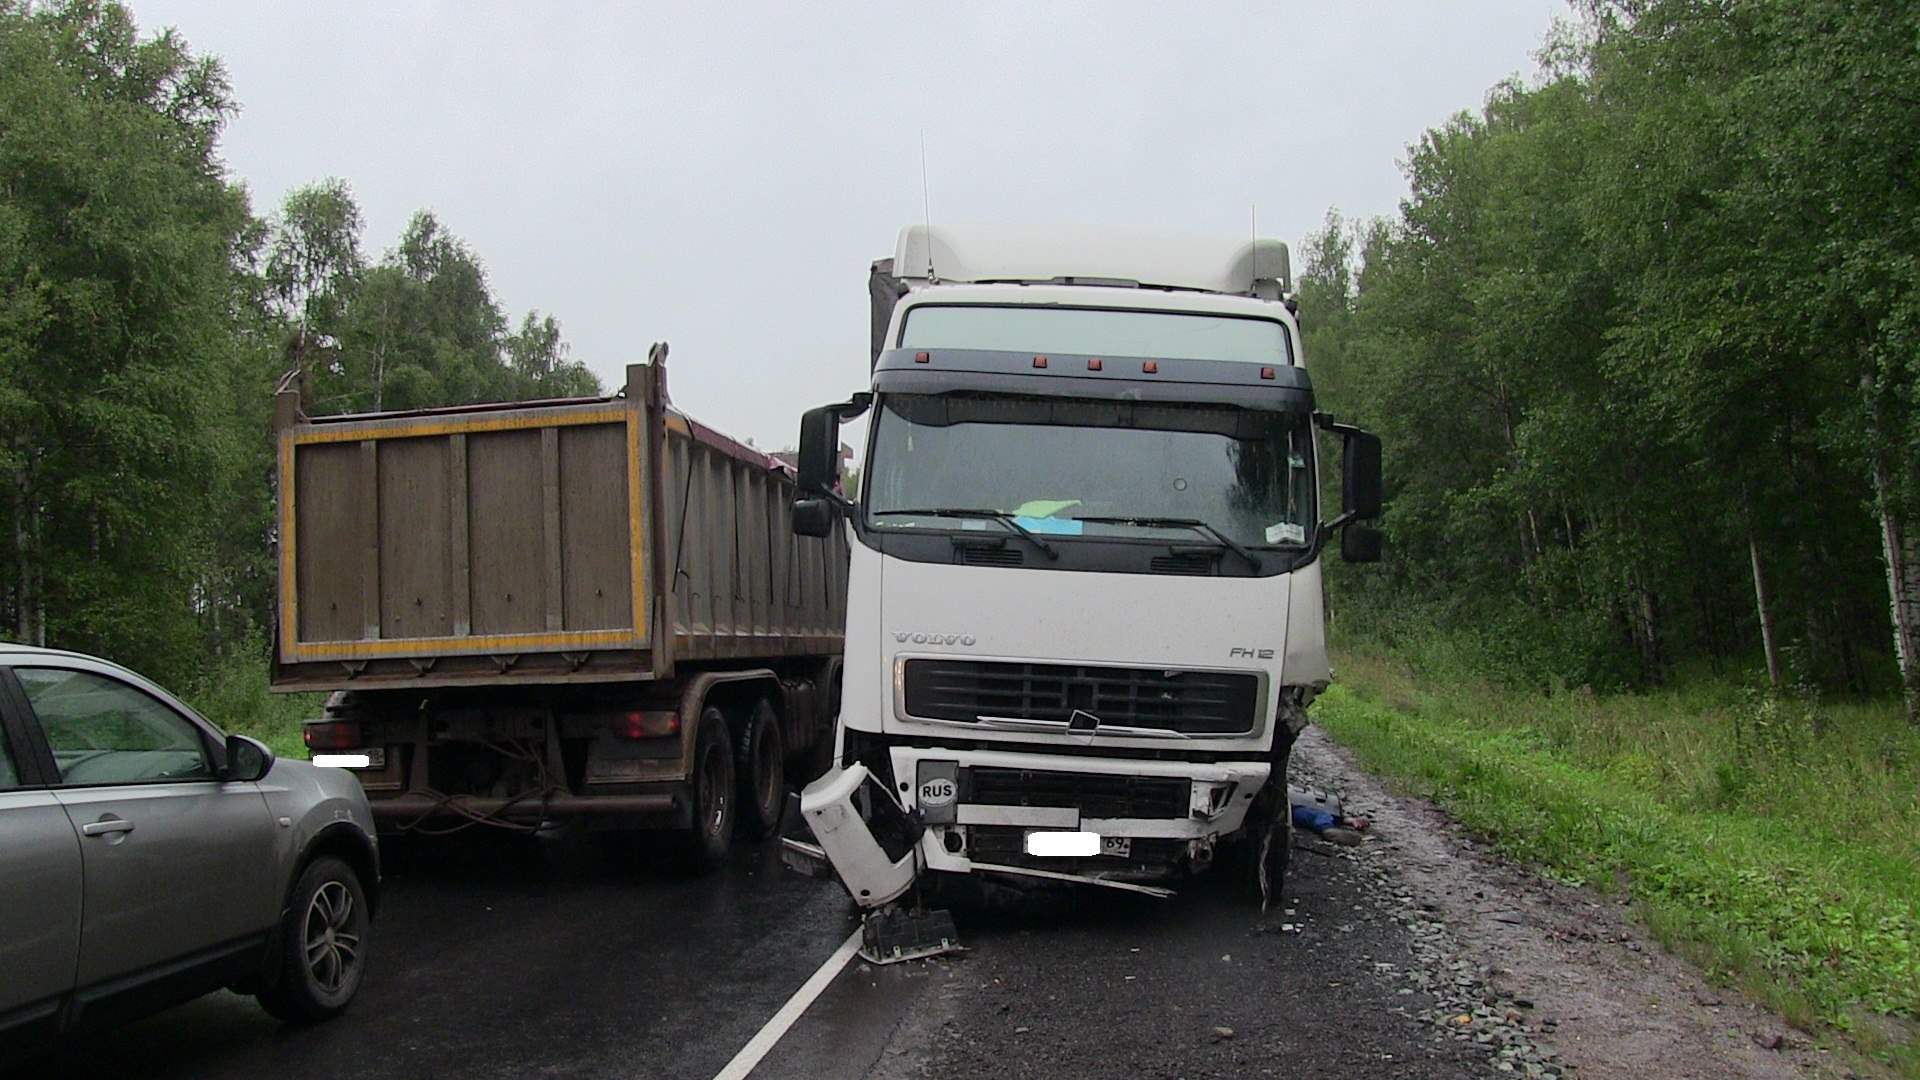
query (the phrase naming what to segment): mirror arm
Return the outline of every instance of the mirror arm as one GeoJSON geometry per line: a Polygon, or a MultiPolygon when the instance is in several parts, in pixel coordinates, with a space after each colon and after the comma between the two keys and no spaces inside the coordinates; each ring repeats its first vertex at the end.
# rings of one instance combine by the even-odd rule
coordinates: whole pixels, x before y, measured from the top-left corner
{"type": "Polygon", "coordinates": [[[1315,425],[1321,429],[1344,437],[1348,435],[1365,433],[1357,425],[1338,423],[1333,414],[1325,412],[1316,412],[1312,414],[1315,425]]]}
{"type": "Polygon", "coordinates": [[[869,391],[861,391],[852,395],[848,401],[834,407],[834,411],[838,420],[844,421],[858,417],[867,411],[872,404],[873,394],[869,391]]]}
{"type": "Polygon", "coordinates": [[[1332,519],[1321,523],[1319,527],[1316,539],[1316,549],[1324,547],[1336,532],[1357,521],[1357,515],[1351,511],[1346,511],[1332,519]]]}

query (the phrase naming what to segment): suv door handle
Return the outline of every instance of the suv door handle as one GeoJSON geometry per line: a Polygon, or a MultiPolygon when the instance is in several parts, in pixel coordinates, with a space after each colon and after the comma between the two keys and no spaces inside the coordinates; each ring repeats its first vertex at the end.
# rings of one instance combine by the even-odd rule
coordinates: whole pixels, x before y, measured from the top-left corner
{"type": "Polygon", "coordinates": [[[83,825],[81,830],[84,835],[93,836],[132,832],[135,826],[133,822],[114,817],[104,817],[97,821],[83,825]]]}

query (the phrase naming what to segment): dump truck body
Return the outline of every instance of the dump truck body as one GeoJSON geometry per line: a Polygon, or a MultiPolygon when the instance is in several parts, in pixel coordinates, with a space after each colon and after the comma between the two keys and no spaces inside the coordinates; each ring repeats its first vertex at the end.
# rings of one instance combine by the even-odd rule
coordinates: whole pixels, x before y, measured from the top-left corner
{"type": "Polygon", "coordinates": [[[828,698],[840,661],[847,553],[843,539],[797,537],[790,527],[793,481],[785,464],[696,422],[667,401],[663,365],[630,366],[626,391],[613,397],[320,418],[303,417],[292,391],[278,398],[280,584],[274,688],[333,691],[326,715],[308,726],[310,748],[353,761],[383,822],[403,827],[441,818],[525,826],[572,814],[615,817],[637,824],[687,824],[704,717],[718,709],[736,750],[774,712],[783,756],[798,764],[830,738],[828,698]]]}

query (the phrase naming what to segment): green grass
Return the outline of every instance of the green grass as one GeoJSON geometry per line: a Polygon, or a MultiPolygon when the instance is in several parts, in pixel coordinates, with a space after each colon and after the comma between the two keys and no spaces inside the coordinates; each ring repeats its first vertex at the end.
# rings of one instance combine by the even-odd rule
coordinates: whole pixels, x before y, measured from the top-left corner
{"type": "Polygon", "coordinates": [[[1920,737],[1893,704],[1827,705],[1760,695],[1721,683],[1701,682],[1650,694],[1532,693],[1496,687],[1369,653],[1340,655],[1338,684],[1314,706],[1316,719],[1370,768],[1436,800],[1504,854],[1535,864],[1556,878],[1628,895],[1656,938],[1722,983],[1739,986],[1815,1034],[1847,1031],[1860,1048],[1920,1078],[1915,1019],[1920,1018],[1920,737]]]}
{"type": "Polygon", "coordinates": [[[264,641],[251,641],[221,657],[212,659],[199,677],[178,688],[181,698],[229,733],[251,736],[267,744],[278,756],[305,760],[308,756],[299,728],[303,719],[318,715],[325,699],[323,694],[275,694],[269,691],[268,675],[269,659],[264,641]]]}

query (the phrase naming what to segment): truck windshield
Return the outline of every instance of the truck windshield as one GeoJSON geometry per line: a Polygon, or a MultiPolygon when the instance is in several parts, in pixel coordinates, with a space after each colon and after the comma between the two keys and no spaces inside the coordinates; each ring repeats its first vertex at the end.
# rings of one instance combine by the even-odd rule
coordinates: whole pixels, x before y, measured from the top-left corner
{"type": "Polygon", "coordinates": [[[1269,319],[1134,310],[996,305],[924,305],[909,309],[902,333],[901,348],[969,349],[1118,356],[1292,363],[1285,327],[1269,319]]]}
{"type": "Polygon", "coordinates": [[[1101,401],[991,394],[886,395],[874,424],[870,474],[861,491],[869,525],[877,529],[997,529],[982,513],[999,513],[1044,538],[1149,537],[1207,544],[1208,528],[1247,548],[1305,545],[1315,522],[1310,423],[1304,414],[1215,406],[1101,401]]]}

